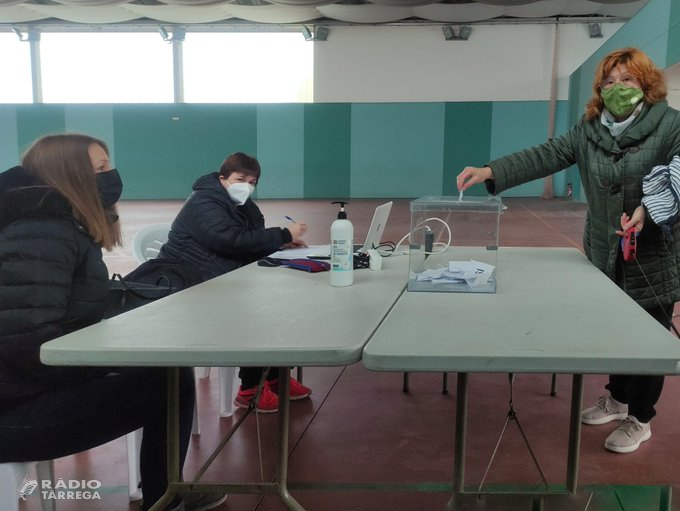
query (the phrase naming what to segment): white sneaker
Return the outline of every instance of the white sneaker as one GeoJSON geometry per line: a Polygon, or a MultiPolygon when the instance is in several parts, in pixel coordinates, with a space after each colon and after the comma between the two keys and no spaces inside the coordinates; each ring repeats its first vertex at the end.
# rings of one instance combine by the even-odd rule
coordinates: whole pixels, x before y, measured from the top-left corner
{"type": "Polygon", "coordinates": [[[598,399],[597,404],[582,411],[581,422],[590,425],[598,425],[607,423],[616,420],[624,420],[628,414],[628,404],[621,403],[609,396],[603,396],[598,399]]]}
{"type": "Polygon", "coordinates": [[[605,443],[605,449],[618,453],[628,453],[637,450],[641,443],[651,438],[651,429],[649,423],[641,423],[633,416],[627,416],[615,431],[610,434],[605,443]]]}

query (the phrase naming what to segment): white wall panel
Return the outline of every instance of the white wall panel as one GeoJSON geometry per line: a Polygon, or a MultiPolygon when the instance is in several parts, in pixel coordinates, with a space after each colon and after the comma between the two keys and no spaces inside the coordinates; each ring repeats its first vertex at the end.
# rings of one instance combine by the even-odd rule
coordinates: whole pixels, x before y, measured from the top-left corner
{"type": "MultiPolygon", "coordinates": [[[[549,100],[555,25],[546,24],[520,25],[473,25],[469,41],[445,41],[440,26],[332,27],[327,41],[315,42],[315,102],[491,101],[549,100]]],[[[558,56],[558,99],[567,99],[569,75],[622,25],[602,24],[603,38],[591,39],[585,24],[560,24],[559,29],[558,56]]]]}

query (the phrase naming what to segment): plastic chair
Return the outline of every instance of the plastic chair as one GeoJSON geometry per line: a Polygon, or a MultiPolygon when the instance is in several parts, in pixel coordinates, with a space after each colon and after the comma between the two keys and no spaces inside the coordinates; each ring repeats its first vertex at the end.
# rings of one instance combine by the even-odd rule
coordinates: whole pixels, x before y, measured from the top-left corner
{"type": "Polygon", "coordinates": [[[40,498],[42,511],[55,511],[55,499],[43,499],[39,481],[46,480],[54,481],[54,465],[52,460],[45,461],[14,463],[6,463],[0,464],[0,500],[3,504],[3,509],[7,511],[19,511],[19,499],[24,495],[34,495],[40,498]],[[29,486],[24,488],[24,481],[28,482],[32,477],[31,472],[34,466],[38,482],[38,486],[31,490],[29,486]],[[20,492],[20,490],[25,491],[25,493],[20,492]]]}
{"type": "MultiPolygon", "coordinates": [[[[236,381],[236,372],[234,367],[219,367],[219,411],[220,417],[228,417],[232,416],[235,407],[233,403],[237,393],[239,385],[236,381]]],[[[197,378],[208,378],[210,373],[211,367],[195,367],[195,373],[197,378]]]]}
{"type": "MultiPolygon", "coordinates": [[[[159,223],[145,226],[134,235],[132,243],[134,257],[139,264],[158,257],[161,248],[168,239],[168,235],[171,225],[167,223],[159,223]]],[[[235,368],[231,367],[220,367],[219,372],[220,417],[230,417],[233,412],[233,400],[235,396],[234,384],[235,368]]],[[[194,410],[194,418],[192,430],[192,434],[200,434],[200,426],[196,401],[196,406],[194,410]]],[[[208,377],[210,368],[195,368],[196,377],[204,378],[208,377]]]]}
{"type": "MultiPolygon", "coordinates": [[[[25,496],[32,495],[40,498],[42,511],[56,511],[56,501],[52,499],[42,499],[40,481],[48,480],[54,483],[54,460],[46,460],[45,461],[8,463],[0,464],[0,500],[3,504],[3,511],[19,511],[19,500],[22,495],[19,490],[25,481],[32,479],[32,471],[34,467],[38,485],[34,490],[26,492],[25,496]]],[[[140,467],[140,454],[142,434],[143,430],[141,428],[126,435],[128,464],[129,501],[137,501],[142,499],[142,492],[139,486],[141,480],[140,467]]]]}
{"type": "Polygon", "coordinates": [[[136,260],[140,264],[150,259],[158,257],[161,248],[167,241],[170,228],[170,224],[164,223],[158,223],[145,226],[134,235],[132,243],[132,248],[133,254],[136,260]]]}
{"type": "Polygon", "coordinates": [[[141,443],[143,432],[143,427],[126,435],[128,463],[128,476],[129,500],[134,501],[141,500],[143,495],[140,486],[141,479],[140,460],[141,443]]]}

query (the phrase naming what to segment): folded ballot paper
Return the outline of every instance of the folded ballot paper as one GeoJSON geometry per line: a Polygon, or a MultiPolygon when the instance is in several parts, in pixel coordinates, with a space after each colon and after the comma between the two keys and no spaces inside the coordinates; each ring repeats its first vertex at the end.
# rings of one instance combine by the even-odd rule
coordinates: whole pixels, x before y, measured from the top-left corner
{"type": "Polygon", "coordinates": [[[472,288],[478,287],[486,285],[495,270],[495,266],[479,261],[471,260],[469,261],[450,261],[447,268],[445,267],[429,269],[417,274],[414,279],[420,282],[429,282],[433,284],[446,284],[453,283],[466,284],[472,288]]]}

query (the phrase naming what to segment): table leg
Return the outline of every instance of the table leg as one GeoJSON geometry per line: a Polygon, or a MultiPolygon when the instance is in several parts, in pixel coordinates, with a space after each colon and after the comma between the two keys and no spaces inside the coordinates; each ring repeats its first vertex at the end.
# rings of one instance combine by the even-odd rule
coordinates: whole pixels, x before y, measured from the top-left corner
{"type": "Polygon", "coordinates": [[[672,507],[672,486],[667,486],[659,491],[662,493],[660,494],[659,509],[661,511],[671,511],[672,507]]]}
{"type": "Polygon", "coordinates": [[[288,467],[288,455],[289,423],[290,408],[289,393],[290,367],[279,368],[279,452],[278,469],[277,473],[279,493],[280,497],[289,510],[296,511],[304,511],[304,509],[290,494],[287,487],[288,467]]]}
{"type": "Polygon", "coordinates": [[[446,508],[452,510],[457,508],[460,501],[461,494],[464,488],[465,455],[466,441],[467,405],[467,397],[468,373],[458,373],[457,380],[456,412],[455,425],[454,467],[453,494],[446,508]]]}
{"type": "MultiPolygon", "coordinates": [[[[175,483],[180,481],[180,459],[179,436],[179,367],[167,368],[167,467],[168,485],[175,483]]],[[[168,489],[164,495],[151,507],[149,511],[159,511],[164,509],[172,500],[174,496],[174,492],[168,489]]]]}
{"type": "Polygon", "coordinates": [[[532,504],[531,511],[543,511],[544,507],[543,508],[544,501],[543,497],[534,497],[532,500],[532,504]]]}
{"type": "Polygon", "coordinates": [[[573,374],[572,389],[571,411],[568,454],[566,482],[566,488],[572,495],[576,493],[577,489],[577,482],[579,459],[581,428],[581,413],[583,393],[583,374],[573,374]]]}

